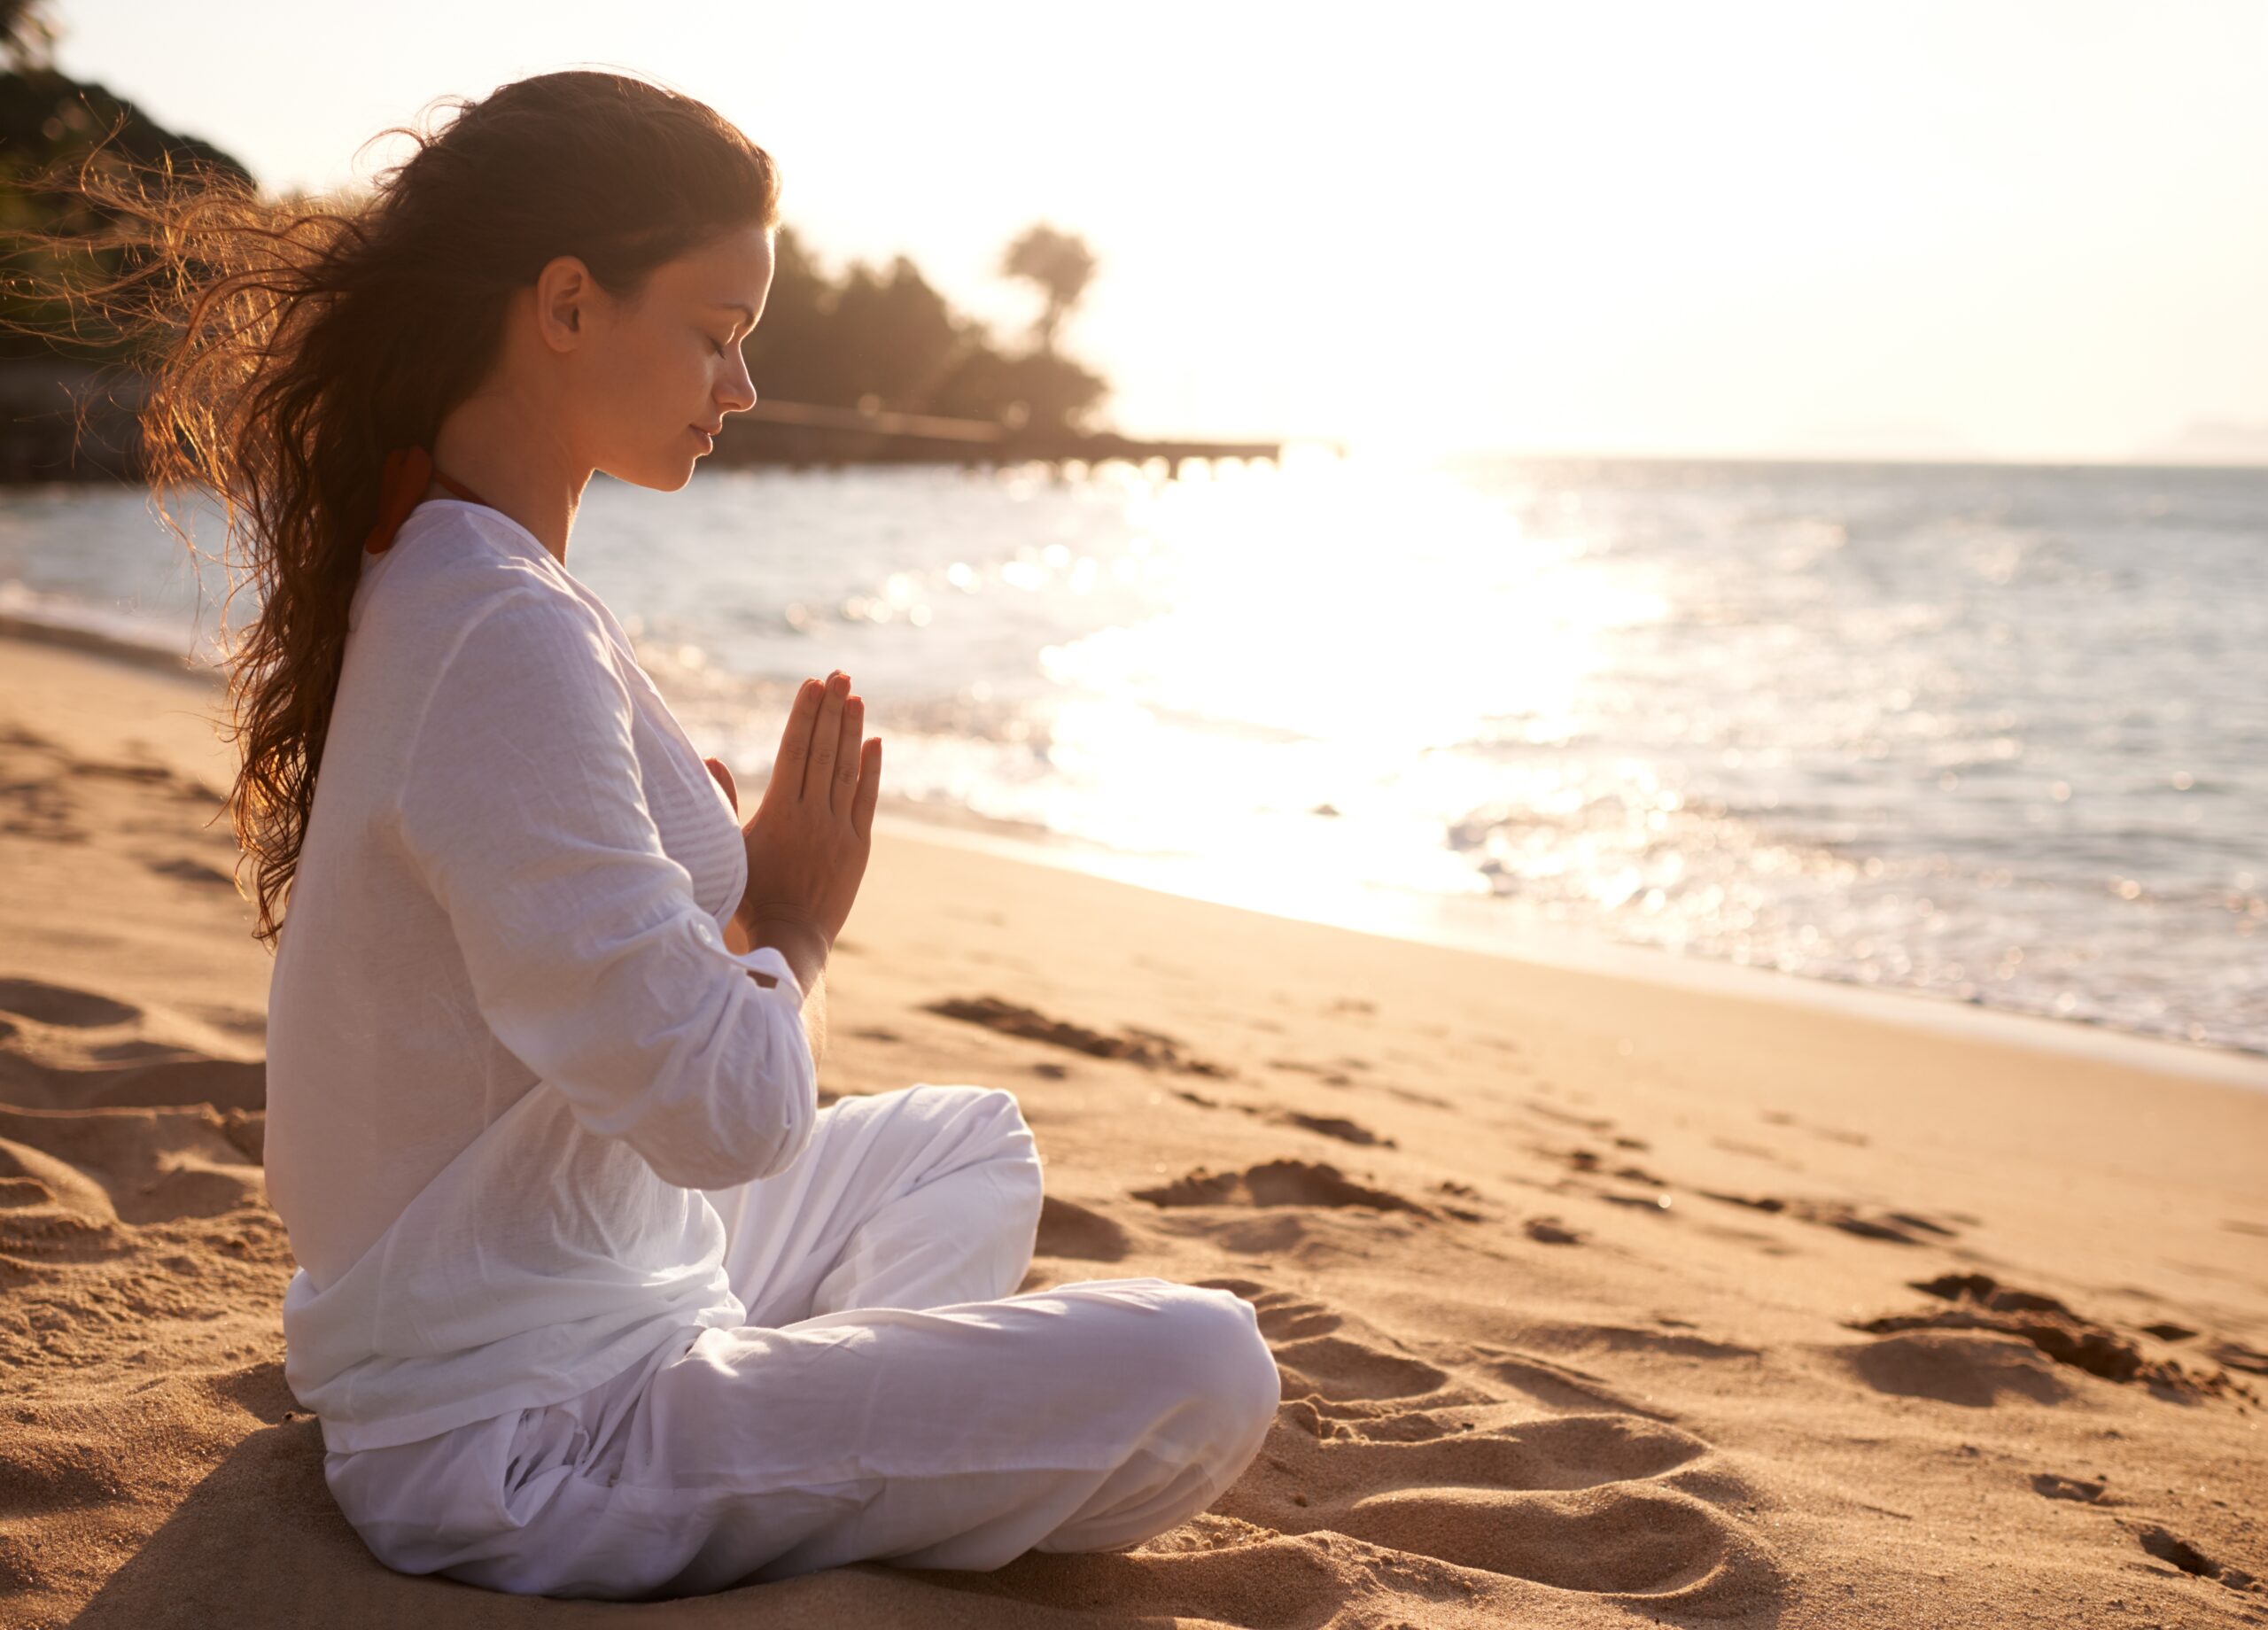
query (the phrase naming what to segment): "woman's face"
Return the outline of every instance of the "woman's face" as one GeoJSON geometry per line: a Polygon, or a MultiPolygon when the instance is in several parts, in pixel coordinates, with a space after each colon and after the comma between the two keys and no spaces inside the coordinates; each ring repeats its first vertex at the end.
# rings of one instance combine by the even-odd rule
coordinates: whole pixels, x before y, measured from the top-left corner
{"type": "Polygon", "coordinates": [[[590,303],[595,332],[579,350],[577,431],[586,437],[589,465],[636,485],[665,491],[682,487],[711,443],[703,432],[716,431],[727,414],[747,410],[757,399],[741,348],[764,309],[774,269],[772,235],[751,226],[658,267],[634,303],[601,298],[590,303]]]}

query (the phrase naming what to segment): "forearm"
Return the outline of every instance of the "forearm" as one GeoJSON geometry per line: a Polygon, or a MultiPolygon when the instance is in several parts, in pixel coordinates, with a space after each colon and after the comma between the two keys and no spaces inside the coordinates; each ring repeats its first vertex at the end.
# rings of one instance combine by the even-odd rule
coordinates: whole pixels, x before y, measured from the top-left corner
{"type": "Polygon", "coordinates": [[[827,1032],[825,975],[823,969],[815,974],[807,988],[801,1012],[812,1057],[815,1067],[825,1052],[827,1032]]]}
{"type": "Polygon", "coordinates": [[[770,945],[781,951],[804,992],[801,1013],[814,1065],[823,1057],[827,1036],[824,964],[825,951],[817,936],[793,925],[770,920],[750,927],[736,918],[727,921],[725,931],[727,947],[741,955],[758,945],[770,945]]]}

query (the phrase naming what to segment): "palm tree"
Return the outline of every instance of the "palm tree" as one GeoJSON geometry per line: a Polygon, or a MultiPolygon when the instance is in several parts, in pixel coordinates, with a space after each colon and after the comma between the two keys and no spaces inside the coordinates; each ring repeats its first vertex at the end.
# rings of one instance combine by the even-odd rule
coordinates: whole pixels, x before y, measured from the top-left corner
{"type": "Polygon", "coordinates": [[[1045,299],[1045,306],[1034,324],[1034,336],[1041,353],[1052,355],[1057,328],[1085,291],[1097,268],[1097,260],[1081,238],[1041,223],[1029,228],[1009,246],[1002,261],[1002,275],[1029,280],[1037,284],[1045,299]]]}

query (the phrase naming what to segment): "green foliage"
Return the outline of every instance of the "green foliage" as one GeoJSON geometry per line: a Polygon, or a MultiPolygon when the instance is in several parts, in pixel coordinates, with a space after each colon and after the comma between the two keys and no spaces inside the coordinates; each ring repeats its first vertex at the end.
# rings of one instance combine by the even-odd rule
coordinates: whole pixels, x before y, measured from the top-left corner
{"type": "MultiPolygon", "coordinates": [[[[27,61],[22,71],[0,74],[0,358],[59,354],[82,361],[121,361],[125,349],[106,317],[74,307],[66,291],[127,269],[120,249],[97,242],[112,219],[70,185],[82,165],[172,167],[250,182],[249,172],[231,156],[201,140],[169,131],[99,84],[84,83],[27,61]]],[[[6,19],[0,16],[0,39],[7,39],[6,19]]]]}
{"type": "MultiPolygon", "coordinates": [[[[998,347],[984,324],[957,314],[903,254],[882,270],[853,260],[840,278],[829,278],[790,227],[776,237],[774,279],[763,319],[750,343],[750,365],[759,392],[779,400],[983,419],[1044,431],[1082,430],[1109,390],[1104,378],[1052,352],[1052,323],[1035,349],[1014,353],[998,347]]],[[[1072,286],[1062,295],[1062,310],[1068,311],[1079,289],[1072,286]]]]}
{"type": "Polygon", "coordinates": [[[1002,257],[1002,275],[1029,281],[1039,288],[1045,304],[1034,324],[1034,340],[1040,351],[1052,353],[1060,323],[1084,293],[1097,268],[1096,260],[1083,240],[1043,223],[1029,228],[1011,244],[1002,257]]]}
{"type": "Polygon", "coordinates": [[[58,30],[40,0],[0,0],[0,60],[12,69],[20,70],[49,66],[58,30]]]}
{"type": "MultiPolygon", "coordinates": [[[[789,227],[778,232],[774,283],[748,353],[758,392],[779,400],[986,419],[1042,431],[1084,430],[1109,391],[1106,380],[1054,351],[1055,333],[1091,279],[1096,262],[1079,239],[1040,225],[1021,236],[1004,257],[1003,273],[1037,282],[1048,302],[1027,350],[1003,349],[982,323],[957,314],[905,255],[879,269],[857,261],[832,278],[789,227]]],[[[45,66],[39,6],[0,0],[0,55],[19,66],[0,75],[0,359],[56,354],[85,362],[133,362],[136,359],[104,313],[75,307],[68,291],[127,271],[125,250],[101,241],[112,221],[69,185],[82,163],[197,169],[252,183],[245,166],[208,143],[169,131],[100,85],[79,82],[45,66]]]]}

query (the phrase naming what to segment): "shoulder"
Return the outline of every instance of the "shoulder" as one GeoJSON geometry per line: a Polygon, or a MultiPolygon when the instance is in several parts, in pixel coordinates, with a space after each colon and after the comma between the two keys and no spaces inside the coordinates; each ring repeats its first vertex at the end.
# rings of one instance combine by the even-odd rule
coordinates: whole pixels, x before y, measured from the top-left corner
{"type": "Polygon", "coordinates": [[[607,644],[604,626],[557,563],[523,529],[494,510],[467,503],[437,501],[421,505],[404,523],[385,555],[366,558],[351,621],[357,634],[408,654],[424,667],[445,665],[479,628],[482,643],[607,644]]]}

